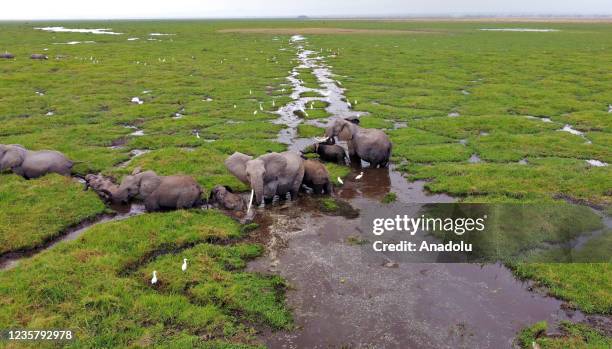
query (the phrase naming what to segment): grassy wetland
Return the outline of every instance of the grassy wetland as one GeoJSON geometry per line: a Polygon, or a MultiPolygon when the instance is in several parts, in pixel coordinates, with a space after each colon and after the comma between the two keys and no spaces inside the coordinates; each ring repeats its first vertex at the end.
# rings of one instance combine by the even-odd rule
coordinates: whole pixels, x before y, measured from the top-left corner
{"type": "MultiPolygon", "coordinates": [[[[75,161],[74,174],[101,173],[118,179],[139,167],[164,175],[185,174],[195,177],[207,193],[218,183],[243,191],[249,189],[227,171],[222,161],[235,151],[255,156],[288,148],[276,138],[285,125],[277,124],[275,111],[293,100],[288,76],[298,64],[291,36],[300,33],[308,38],[307,47],[325,59],[353,112],[360,113],[362,127],[385,129],[393,142],[393,166],[410,180],[424,181],[427,193],[448,194],[462,202],[573,202],[610,213],[612,190],[612,27],[609,23],[544,23],[353,21],[117,21],[109,22],[0,22],[0,51],[14,54],[16,59],[0,59],[0,144],[22,144],[30,149],[58,149],[75,161]],[[118,35],[43,31],[34,28],[49,26],[73,28],[109,28],[118,35]],[[480,30],[505,27],[554,28],[552,32],[512,32],[480,30]],[[49,56],[43,61],[28,59],[33,52],[49,56]]],[[[286,295],[290,285],[280,276],[246,271],[247,262],[265,254],[265,244],[250,238],[250,231],[218,211],[193,210],[148,214],[93,226],[77,240],[64,243],[20,262],[15,268],[0,271],[0,328],[73,328],[78,340],[61,344],[43,343],[0,344],[12,347],[157,347],[248,348],[265,346],[259,335],[268,331],[297,331],[286,295]],[[161,282],[150,285],[151,271],[157,270],[161,282]],[[190,261],[185,274],[179,268],[183,257],[190,261]]],[[[9,173],[0,174],[0,254],[33,249],[84,221],[112,211],[90,191],[84,192],[78,181],[54,175],[27,181],[9,173]]],[[[511,266],[515,275],[565,302],[569,308],[610,318],[612,311],[612,270],[609,263],[546,264],[534,261],[511,266]]],[[[612,330],[586,324],[562,324],[560,336],[547,336],[547,325],[538,319],[516,334],[518,345],[531,349],[534,342],[542,348],[602,348],[611,346],[612,330]]],[[[326,102],[314,101],[297,115],[304,121],[296,129],[297,138],[320,136],[324,130],[317,122],[330,116],[326,102]]],[[[587,252],[610,257],[610,230],[586,244],[587,252]]],[[[311,68],[298,68],[302,86],[316,88],[319,83],[311,68]]],[[[326,164],[336,187],[350,172],[346,166],[326,164]]],[[[299,97],[319,97],[318,93],[306,91],[299,97]]]]}

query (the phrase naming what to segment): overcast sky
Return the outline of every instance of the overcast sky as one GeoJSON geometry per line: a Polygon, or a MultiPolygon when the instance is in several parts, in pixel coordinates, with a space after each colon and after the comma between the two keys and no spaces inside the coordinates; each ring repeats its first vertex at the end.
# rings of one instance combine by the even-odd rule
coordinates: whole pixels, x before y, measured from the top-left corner
{"type": "Polygon", "coordinates": [[[612,0],[387,0],[311,0],[299,2],[294,0],[133,0],[100,0],[96,1],[78,0],[3,0],[0,11],[0,19],[75,19],[116,18],[206,18],[269,17],[294,17],[299,15],[316,16],[388,16],[460,14],[537,14],[568,15],[572,14],[595,15],[612,15],[612,0]]]}

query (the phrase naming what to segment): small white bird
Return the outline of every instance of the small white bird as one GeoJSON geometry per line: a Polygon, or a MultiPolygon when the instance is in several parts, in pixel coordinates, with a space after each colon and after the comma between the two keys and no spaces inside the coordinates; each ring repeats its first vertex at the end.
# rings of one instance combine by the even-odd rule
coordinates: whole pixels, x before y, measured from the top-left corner
{"type": "Polygon", "coordinates": [[[310,105],[310,109],[313,110],[314,109],[314,105],[313,101],[310,105]]]}
{"type": "Polygon", "coordinates": [[[151,280],[151,284],[155,285],[157,282],[158,281],[157,276],[157,272],[155,271],[153,271],[153,276],[151,280]]]}
{"type": "Polygon", "coordinates": [[[233,108],[236,109],[237,107],[236,103],[235,105],[234,103],[233,108]]]}
{"type": "Polygon", "coordinates": [[[347,104],[348,108],[352,108],[352,104],[351,103],[347,101],[347,104]]]}
{"type": "Polygon", "coordinates": [[[261,102],[259,105],[260,112],[261,111],[263,111],[264,110],[261,102]]]}
{"type": "Polygon", "coordinates": [[[253,114],[253,115],[257,115],[258,111],[256,109],[253,114]]]}
{"type": "Polygon", "coordinates": [[[199,140],[200,138],[200,136],[198,131],[196,131],[196,136],[199,140]]]}
{"type": "Polygon", "coordinates": [[[183,259],[183,263],[181,269],[184,273],[187,269],[187,259],[185,258],[183,259]]]}
{"type": "Polygon", "coordinates": [[[363,176],[364,173],[362,172],[354,178],[357,180],[360,180],[363,176]]]}
{"type": "Polygon", "coordinates": [[[249,90],[249,94],[252,95],[252,90],[249,90]]]}
{"type": "Polygon", "coordinates": [[[344,184],[341,178],[339,177],[337,177],[337,180],[339,184],[343,185],[344,184]]]}
{"type": "Polygon", "coordinates": [[[274,108],[275,106],[275,101],[273,98],[272,105],[274,108]]]}

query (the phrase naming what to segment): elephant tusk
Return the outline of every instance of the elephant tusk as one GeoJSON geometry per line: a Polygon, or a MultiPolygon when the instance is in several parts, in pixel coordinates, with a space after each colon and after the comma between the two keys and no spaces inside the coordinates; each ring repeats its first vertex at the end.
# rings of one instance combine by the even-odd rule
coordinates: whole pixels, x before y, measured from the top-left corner
{"type": "Polygon", "coordinates": [[[249,202],[247,210],[247,216],[250,212],[253,200],[254,194],[254,190],[252,189],[249,202]]]}

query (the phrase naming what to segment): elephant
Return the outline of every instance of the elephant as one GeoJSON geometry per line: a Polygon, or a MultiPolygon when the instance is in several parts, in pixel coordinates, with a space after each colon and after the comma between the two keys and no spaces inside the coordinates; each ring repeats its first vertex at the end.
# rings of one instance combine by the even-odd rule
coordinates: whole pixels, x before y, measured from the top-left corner
{"type": "Polygon", "coordinates": [[[382,131],[375,129],[369,129],[363,128],[352,122],[342,119],[337,119],[326,129],[325,136],[329,138],[337,137],[343,141],[347,141],[350,159],[360,160],[362,159],[369,163],[371,168],[382,167],[387,167],[391,156],[392,144],[386,134],[382,131]]]}
{"type": "Polygon", "coordinates": [[[74,163],[61,153],[56,151],[47,150],[35,151],[28,150],[22,146],[17,144],[7,145],[0,144],[0,173],[9,170],[27,179],[37,178],[45,175],[49,173],[56,173],[66,176],[70,176],[74,163]]]}
{"type": "Polygon", "coordinates": [[[6,52],[2,54],[0,54],[0,58],[7,59],[12,59],[16,57],[13,54],[6,52]]]}
{"type": "Polygon", "coordinates": [[[301,185],[304,174],[304,167],[303,160],[298,154],[289,151],[281,153],[268,153],[255,159],[248,155],[236,152],[224,161],[228,170],[241,181],[246,184],[250,185],[254,192],[254,202],[257,206],[263,204],[266,200],[271,201],[277,194],[281,199],[289,192],[292,199],[296,199],[301,185]]]}
{"type": "Polygon", "coordinates": [[[48,56],[43,54],[33,54],[29,57],[32,59],[39,60],[47,60],[48,58],[48,56]]]}
{"type": "Polygon", "coordinates": [[[340,146],[335,144],[332,138],[329,141],[316,143],[302,150],[302,154],[313,153],[318,154],[321,160],[325,161],[334,162],[340,164],[345,164],[347,156],[345,150],[340,146]]]}
{"type": "Polygon", "coordinates": [[[147,171],[141,172],[138,167],[132,174],[125,177],[119,187],[108,189],[101,189],[109,197],[113,203],[126,203],[130,200],[135,198],[144,201],[146,211],[158,211],[164,209],[184,209],[199,206],[203,204],[202,196],[202,189],[195,179],[189,176],[178,175],[168,176],[159,176],[153,171],[147,171]]]}
{"type": "Polygon", "coordinates": [[[86,182],[85,189],[91,188],[106,201],[112,201],[111,193],[117,193],[119,189],[118,185],[114,183],[111,178],[105,177],[100,174],[96,175],[92,174],[89,174],[84,177],[86,182]]]}
{"type": "Polygon", "coordinates": [[[213,206],[235,211],[243,211],[246,205],[242,197],[238,194],[233,193],[233,191],[230,187],[218,185],[212,189],[209,198],[209,204],[213,205],[213,206]]]}
{"type": "Polygon", "coordinates": [[[315,194],[332,194],[333,190],[333,186],[329,178],[329,174],[324,164],[316,160],[304,160],[304,170],[305,168],[302,184],[312,189],[315,194]]]}

